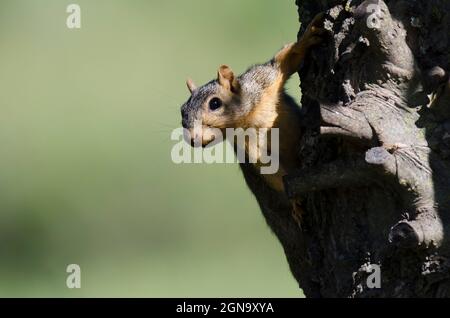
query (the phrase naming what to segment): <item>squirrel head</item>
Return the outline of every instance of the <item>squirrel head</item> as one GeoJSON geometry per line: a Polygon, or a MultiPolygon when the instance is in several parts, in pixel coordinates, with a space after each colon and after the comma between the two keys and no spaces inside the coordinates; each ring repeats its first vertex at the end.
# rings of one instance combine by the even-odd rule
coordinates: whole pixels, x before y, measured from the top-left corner
{"type": "Polygon", "coordinates": [[[214,140],[215,132],[219,128],[222,132],[227,128],[235,128],[241,119],[247,112],[243,107],[240,83],[229,66],[221,65],[218,71],[217,78],[202,86],[197,88],[191,79],[187,79],[187,86],[191,94],[190,99],[181,107],[182,123],[182,127],[190,131],[191,144],[200,144],[204,147],[214,140]],[[197,129],[199,125],[202,129],[197,129]]]}

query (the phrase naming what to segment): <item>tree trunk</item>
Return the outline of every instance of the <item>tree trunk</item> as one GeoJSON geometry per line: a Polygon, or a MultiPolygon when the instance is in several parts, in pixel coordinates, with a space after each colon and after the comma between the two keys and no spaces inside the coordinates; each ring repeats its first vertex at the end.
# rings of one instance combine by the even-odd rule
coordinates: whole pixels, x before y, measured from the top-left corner
{"type": "Polygon", "coordinates": [[[329,32],[326,42],[312,52],[299,72],[302,82],[303,134],[299,154],[303,162],[297,173],[286,177],[285,183],[289,197],[301,200],[304,211],[301,227],[302,251],[290,252],[285,248],[291,267],[307,297],[450,297],[450,84],[448,74],[450,67],[450,0],[366,0],[297,0],[302,31],[318,12],[326,12],[324,26],[329,32]],[[373,270],[373,265],[380,265],[381,289],[366,284],[373,270]]]}

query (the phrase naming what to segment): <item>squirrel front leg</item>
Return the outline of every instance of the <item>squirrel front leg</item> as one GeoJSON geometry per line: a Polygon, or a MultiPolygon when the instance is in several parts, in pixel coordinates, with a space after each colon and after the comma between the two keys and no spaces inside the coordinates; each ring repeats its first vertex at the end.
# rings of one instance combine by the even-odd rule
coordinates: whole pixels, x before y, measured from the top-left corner
{"type": "Polygon", "coordinates": [[[274,60],[279,67],[283,75],[286,80],[292,75],[297,72],[310,48],[322,42],[322,35],[327,31],[319,25],[323,24],[324,13],[319,13],[309,25],[299,41],[287,45],[275,55],[274,60]]]}
{"type": "MultiPolygon", "coordinates": [[[[294,73],[298,71],[310,48],[322,42],[323,38],[322,37],[326,31],[326,30],[321,27],[323,24],[324,13],[319,13],[309,25],[300,40],[295,43],[292,43],[287,45],[275,55],[274,60],[278,67],[281,73],[281,77],[280,86],[283,86],[283,83],[289,79],[294,73]]],[[[295,198],[291,200],[292,212],[292,216],[299,227],[302,228],[302,222],[304,211],[301,199],[295,198]]]]}

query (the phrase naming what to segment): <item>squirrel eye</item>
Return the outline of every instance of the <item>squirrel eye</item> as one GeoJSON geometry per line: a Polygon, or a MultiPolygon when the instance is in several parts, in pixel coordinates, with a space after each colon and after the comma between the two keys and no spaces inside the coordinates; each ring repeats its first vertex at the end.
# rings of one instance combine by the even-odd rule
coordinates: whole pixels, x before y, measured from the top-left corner
{"type": "Polygon", "coordinates": [[[222,102],[219,98],[215,97],[216,98],[212,98],[209,102],[209,108],[212,110],[216,110],[222,106],[222,102]]]}

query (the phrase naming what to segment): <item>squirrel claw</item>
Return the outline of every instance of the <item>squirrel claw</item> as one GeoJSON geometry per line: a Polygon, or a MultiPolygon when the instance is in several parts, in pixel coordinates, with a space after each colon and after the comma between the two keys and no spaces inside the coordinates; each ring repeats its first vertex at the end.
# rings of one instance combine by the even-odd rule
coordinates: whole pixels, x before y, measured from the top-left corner
{"type": "Polygon", "coordinates": [[[310,34],[308,35],[322,34],[326,32],[326,31],[323,27],[324,20],[325,16],[325,14],[323,11],[315,16],[308,26],[305,32],[305,35],[310,34]]]}
{"type": "Polygon", "coordinates": [[[302,224],[304,211],[299,200],[295,199],[293,199],[292,201],[291,199],[292,207],[292,216],[300,228],[302,227],[302,224]]]}
{"type": "Polygon", "coordinates": [[[312,20],[310,24],[310,26],[315,26],[320,23],[323,23],[326,15],[325,12],[321,12],[317,14],[312,20]]]}
{"type": "Polygon", "coordinates": [[[308,26],[306,30],[299,41],[297,42],[298,44],[296,48],[299,51],[304,49],[318,44],[323,41],[323,36],[328,32],[323,26],[324,18],[326,14],[322,12],[317,15],[308,26]]]}

